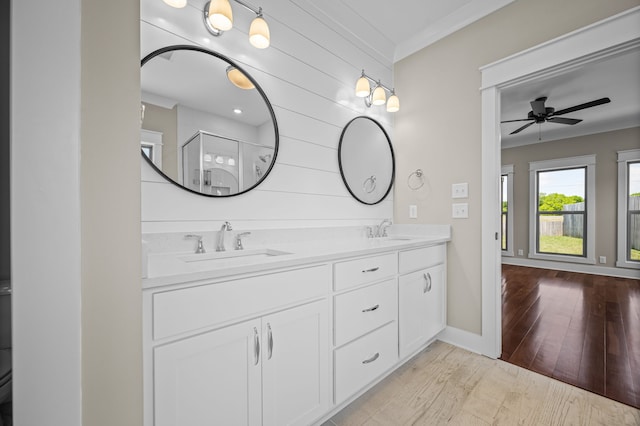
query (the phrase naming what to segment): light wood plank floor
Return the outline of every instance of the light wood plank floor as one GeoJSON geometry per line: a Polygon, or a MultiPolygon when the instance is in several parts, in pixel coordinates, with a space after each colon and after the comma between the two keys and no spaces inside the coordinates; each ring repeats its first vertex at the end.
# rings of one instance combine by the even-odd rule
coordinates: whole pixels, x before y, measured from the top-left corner
{"type": "Polygon", "coordinates": [[[640,425],[640,410],[499,360],[495,360],[440,342],[435,342],[324,424],[323,426],[380,425],[533,425],[537,426],[548,425],[640,425]]]}

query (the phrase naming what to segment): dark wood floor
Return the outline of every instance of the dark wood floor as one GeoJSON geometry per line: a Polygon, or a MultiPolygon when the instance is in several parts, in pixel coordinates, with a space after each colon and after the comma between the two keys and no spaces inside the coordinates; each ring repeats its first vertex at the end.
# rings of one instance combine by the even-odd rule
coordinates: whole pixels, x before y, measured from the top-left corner
{"type": "Polygon", "coordinates": [[[502,265],[502,294],[503,360],[635,407],[640,409],[640,280],[609,277],[507,265],[502,265]]]}

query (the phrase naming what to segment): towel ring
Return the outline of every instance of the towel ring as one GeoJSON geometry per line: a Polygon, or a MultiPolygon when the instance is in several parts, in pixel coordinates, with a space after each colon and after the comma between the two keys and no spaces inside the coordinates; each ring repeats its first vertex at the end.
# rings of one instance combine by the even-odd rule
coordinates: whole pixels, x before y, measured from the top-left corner
{"type": "Polygon", "coordinates": [[[424,184],[424,173],[421,169],[417,169],[417,170],[411,173],[408,177],[407,181],[408,187],[412,190],[417,190],[421,188],[424,184]]]}
{"type": "Polygon", "coordinates": [[[376,177],[372,175],[372,176],[364,180],[363,185],[362,184],[363,189],[366,193],[370,193],[374,191],[376,187],[376,177]]]}

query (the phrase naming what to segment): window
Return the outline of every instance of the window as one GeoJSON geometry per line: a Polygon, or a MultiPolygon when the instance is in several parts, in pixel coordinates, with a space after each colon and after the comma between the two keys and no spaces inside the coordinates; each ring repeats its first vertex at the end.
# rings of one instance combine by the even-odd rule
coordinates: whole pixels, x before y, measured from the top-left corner
{"type": "Polygon", "coordinates": [[[618,235],[617,266],[621,267],[636,268],[640,268],[640,150],[618,151],[618,235]]]}
{"type": "Polygon", "coordinates": [[[153,144],[149,144],[141,143],[141,147],[142,151],[145,155],[147,157],[151,160],[153,161],[153,150],[154,146],[153,144]]]}
{"type": "Polygon", "coordinates": [[[503,256],[514,256],[513,243],[513,180],[514,172],[513,165],[506,165],[502,167],[501,184],[501,209],[502,225],[501,229],[502,233],[501,237],[501,247],[503,256]]]}
{"type": "Polygon", "coordinates": [[[154,165],[160,169],[162,169],[162,138],[163,136],[161,132],[157,132],[143,129],[141,129],[140,134],[141,148],[143,153],[151,160],[154,165]]]}
{"type": "Polygon", "coordinates": [[[530,246],[529,257],[547,260],[557,260],[581,263],[595,263],[594,245],[595,225],[595,156],[585,156],[530,163],[530,246]]]}

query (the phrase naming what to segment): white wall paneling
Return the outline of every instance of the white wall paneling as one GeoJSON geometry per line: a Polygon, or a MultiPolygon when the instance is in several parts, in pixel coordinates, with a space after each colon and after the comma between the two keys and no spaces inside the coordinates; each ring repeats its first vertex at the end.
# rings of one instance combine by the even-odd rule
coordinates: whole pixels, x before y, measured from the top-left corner
{"type": "Polygon", "coordinates": [[[354,85],[361,69],[392,87],[391,63],[385,64],[369,55],[360,47],[331,30],[319,19],[309,14],[288,0],[279,0],[262,5],[271,30],[272,44],[268,49],[258,50],[249,45],[247,33],[252,15],[241,8],[234,9],[234,28],[218,38],[208,35],[202,23],[202,0],[190,1],[185,9],[172,9],[159,0],[143,0],[141,4],[141,56],[161,47],[176,44],[196,44],[227,56],[238,63],[257,80],[272,104],[278,122],[280,145],[276,163],[267,179],[251,192],[228,198],[208,198],[185,192],[167,182],[146,164],[142,163],[142,233],[193,231],[195,227],[202,231],[217,229],[221,221],[228,220],[237,225],[273,227],[365,225],[393,215],[393,190],[381,204],[369,207],[354,200],[344,186],[338,169],[337,152],[342,127],[357,115],[367,115],[379,120],[392,138],[392,116],[382,107],[366,108],[362,100],[354,95],[354,85]]]}

